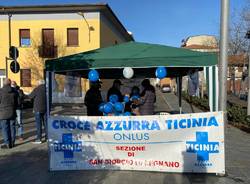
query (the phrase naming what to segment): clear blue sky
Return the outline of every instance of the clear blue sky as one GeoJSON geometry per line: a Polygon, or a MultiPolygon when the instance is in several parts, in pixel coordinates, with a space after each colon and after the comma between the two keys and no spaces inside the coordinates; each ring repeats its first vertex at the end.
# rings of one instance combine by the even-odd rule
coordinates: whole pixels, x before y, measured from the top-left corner
{"type": "MultiPolygon", "coordinates": [[[[182,39],[192,35],[208,34],[218,36],[219,32],[220,6],[220,0],[105,0],[100,1],[92,0],[20,0],[1,0],[0,5],[26,5],[63,4],[86,3],[96,3],[100,2],[104,3],[108,3],[126,28],[134,34],[136,41],[164,44],[179,47],[182,39]]],[[[239,11],[243,7],[245,6],[247,0],[231,0],[231,12],[239,11]]]]}

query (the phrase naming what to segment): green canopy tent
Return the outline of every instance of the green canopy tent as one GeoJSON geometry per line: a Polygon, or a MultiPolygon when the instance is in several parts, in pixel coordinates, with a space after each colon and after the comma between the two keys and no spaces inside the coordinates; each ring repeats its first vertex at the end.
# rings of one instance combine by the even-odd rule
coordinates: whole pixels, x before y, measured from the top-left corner
{"type": "MultiPolygon", "coordinates": [[[[209,67],[216,66],[218,58],[216,54],[212,53],[198,52],[186,49],[154,44],[134,42],[129,42],[116,45],[110,47],[102,48],[90,51],[84,52],[46,61],[46,73],[47,81],[49,82],[50,73],[53,72],[60,74],[65,74],[72,71],[72,75],[81,76],[87,78],[88,71],[91,69],[97,69],[101,78],[122,78],[122,69],[125,67],[132,67],[135,73],[134,77],[146,78],[147,77],[155,77],[155,69],[159,66],[163,66],[167,67],[168,77],[177,77],[179,100],[180,108],[181,106],[181,102],[180,98],[181,94],[181,78],[187,74],[191,69],[197,69],[201,70],[205,67],[209,67]]],[[[51,85],[47,85],[48,88],[51,85]]]]}

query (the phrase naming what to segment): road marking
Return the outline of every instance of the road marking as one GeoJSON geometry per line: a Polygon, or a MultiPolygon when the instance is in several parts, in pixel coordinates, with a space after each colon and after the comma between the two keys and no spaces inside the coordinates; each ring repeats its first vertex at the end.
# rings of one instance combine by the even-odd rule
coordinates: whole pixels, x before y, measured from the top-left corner
{"type": "Polygon", "coordinates": [[[169,106],[170,110],[172,110],[173,112],[174,109],[168,102],[165,96],[161,93],[160,94],[163,98],[167,105],[169,106]]]}

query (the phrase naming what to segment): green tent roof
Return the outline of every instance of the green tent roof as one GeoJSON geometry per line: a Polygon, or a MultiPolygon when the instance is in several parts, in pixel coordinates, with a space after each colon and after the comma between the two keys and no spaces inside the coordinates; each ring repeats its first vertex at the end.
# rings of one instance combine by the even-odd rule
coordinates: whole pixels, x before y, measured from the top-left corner
{"type": "Polygon", "coordinates": [[[167,46],[155,44],[141,43],[137,42],[129,42],[113,46],[80,53],[46,61],[46,70],[58,72],[79,70],[96,69],[105,69],[130,67],[137,68],[153,68],[158,66],[175,67],[195,67],[212,66],[217,64],[217,55],[213,53],[199,52],[193,51],[186,49],[167,46]]]}

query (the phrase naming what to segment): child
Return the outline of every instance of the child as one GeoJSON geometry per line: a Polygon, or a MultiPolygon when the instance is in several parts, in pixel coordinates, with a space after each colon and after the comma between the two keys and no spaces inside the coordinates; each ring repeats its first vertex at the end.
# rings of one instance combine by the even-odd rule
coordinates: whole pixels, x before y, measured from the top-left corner
{"type": "Polygon", "coordinates": [[[136,115],[136,116],[140,115],[139,109],[139,105],[138,105],[140,98],[140,89],[136,86],[134,86],[131,91],[130,97],[131,105],[130,104],[132,114],[136,115]]]}

